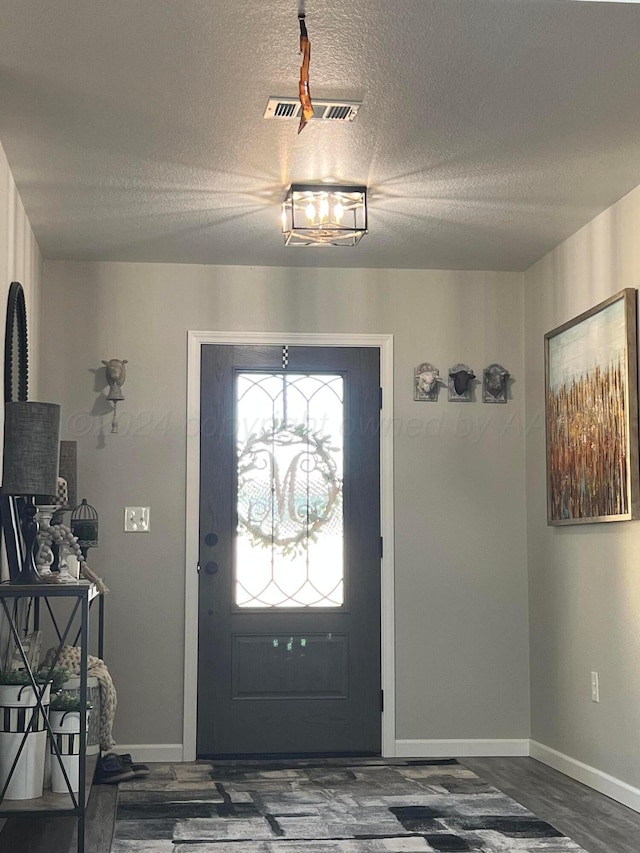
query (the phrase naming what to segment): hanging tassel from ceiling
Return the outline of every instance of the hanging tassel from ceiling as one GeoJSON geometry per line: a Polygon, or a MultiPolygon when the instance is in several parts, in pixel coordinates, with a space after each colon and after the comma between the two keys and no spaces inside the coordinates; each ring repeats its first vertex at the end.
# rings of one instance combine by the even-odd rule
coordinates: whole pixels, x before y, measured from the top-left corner
{"type": "Polygon", "coordinates": [[[305,14],[301,12],[298,15],[300,30],[300,51],[303,55],[302,65],[300,71],[299,92],[299,96],[302,109],[298,131],[298,134],[302,131],[308,122],[314,116],[314,109],[311,100],[309,88],[310,51],[311,47],[305,21],[305,14]]]}

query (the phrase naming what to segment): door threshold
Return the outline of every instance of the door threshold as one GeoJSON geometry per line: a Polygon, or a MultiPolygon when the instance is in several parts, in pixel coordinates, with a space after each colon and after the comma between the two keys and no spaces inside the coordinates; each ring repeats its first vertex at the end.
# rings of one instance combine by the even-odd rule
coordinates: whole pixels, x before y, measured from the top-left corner
{"type": "Polygon", "coordinates": [[[314,753],[298,752],[296,753],[265,753],[217,754],[202,754],[197,756],[197,760],[207,760],[239,762],[244,761],[271,761],[314,760],[365,758],[381,758],[381,752],[340,752],[314,753]]]}

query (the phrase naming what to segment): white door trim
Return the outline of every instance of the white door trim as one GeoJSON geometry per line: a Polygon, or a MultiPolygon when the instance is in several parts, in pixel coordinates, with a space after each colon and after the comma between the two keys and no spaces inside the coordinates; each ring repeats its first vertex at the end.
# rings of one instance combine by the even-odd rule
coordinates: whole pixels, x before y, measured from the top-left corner
{"type": "Polygon", "coordinates": [[[378,347],[380,351],[383,398],[381,417],[381,531],[384,538],[384,554],[381,566],[381,614],[382,666],[381,681],[384,692],[384,712],[382,716],[382,755],[389,758],[395,756],[395,729],[394,534],[393,449],[393,335],[290,333],[223,332],[188,331],[186,487],[185,625],[183,748],[183,761],[194,761],[196,756],[198,612],[199,481],[200,363],[202,346],[206,344],[261,345],[283,344],[305,346],[378,347]]]}

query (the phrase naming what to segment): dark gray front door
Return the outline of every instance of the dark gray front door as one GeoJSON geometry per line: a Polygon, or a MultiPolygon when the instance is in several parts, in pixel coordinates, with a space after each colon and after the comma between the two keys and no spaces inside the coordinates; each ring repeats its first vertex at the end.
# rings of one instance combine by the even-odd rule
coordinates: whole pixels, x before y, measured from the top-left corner
{"type": "Polygon", "coordinates": [[[198,712],[197,751],[199,757],[231,755],[380,753],[381,735],[380,671],[379,356],[378,348],[268,347],[205,345],[202,350],[198,712]]]}

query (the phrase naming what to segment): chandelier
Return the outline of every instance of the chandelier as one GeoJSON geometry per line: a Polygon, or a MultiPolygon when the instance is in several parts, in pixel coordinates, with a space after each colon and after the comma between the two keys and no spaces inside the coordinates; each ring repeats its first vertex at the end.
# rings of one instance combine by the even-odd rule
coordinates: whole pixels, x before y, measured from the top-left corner
{"type": "Polygon", "coordinates": [[[292,184],[283,203],[282,210],[282,230],[286,246],[355,246],[367,231],[367,192],[364,186],[296,184],[292,184]]]}

